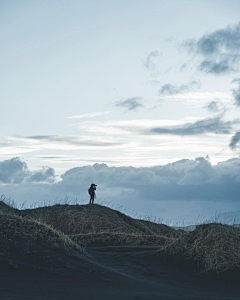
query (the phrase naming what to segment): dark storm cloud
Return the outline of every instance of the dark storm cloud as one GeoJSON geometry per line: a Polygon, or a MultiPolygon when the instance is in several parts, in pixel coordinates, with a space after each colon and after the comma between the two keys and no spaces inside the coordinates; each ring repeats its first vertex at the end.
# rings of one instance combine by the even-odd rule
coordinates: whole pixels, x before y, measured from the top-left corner
{"type": "Polygon", "coordinates": [[[173,95],[178,94],[189,91],[190,90],[193,88],[198,88],[200,87],[200,83],[196,81],[192,81],[188,84],[183,84],[179,86],[168,83],[162,86],[159,91],[159,95],[173,95]]]}
{"type": "Polygon", "coordinates": [[[229,147],[234,150],[235,149],[237,148],[237,144],[239,143],[240,139],[240,131],[236,132],[232,137],[229,145],[229,147]]]}
{"type": "Polygon", "coordinates": [[[130,200],[133,193],[140,201],[157,200],[195,200],[203,199],[208,200],[232,200],[239,201],[240,186],[238,180],[240,173],[240,159],[231,159],[214,166],[205,158],[200,157],[193,160],[185,159],[163,166],[158,166],[145,168],[123,167],[109,167],[105,164],[96,164],[92,166],[79,167],[71,169],[61,176],[63,180],[57,184],[58,188],[64,193],[72,191],[77,194],[88,185],[89,178],[93,179],[103,191],[108,192],[113,195],[115,193],[115,197],[129,197],[130,200]],[[117,190],[119,194],[116,194],[117,190]]]}
{"type": "Polygon", "coordinates": [[[132,98],[128,98],[124,100],[121,100],[115,103],[115,106],[124,108],[128,110],[129,111],[137,110],[138,108],[143,107],[142,100],[142,98],[140,97],[130,97],[132,98]]]}
{"type": "Polygon", "coordinates": [[[228,26],[227,28],[215,31],[204,35],[198,39],[190,39],[185,42],[184,45],[189,51],[201,57],[201,61],[198,67],[199,70],[206,73],[218,74],[219,75],[237,71],[240,69],[240,23],[235,26],[228,26]]]}
{"type": "Polygon", "coordinates": [[[134,168],[136,167],[110,167],[105,164],[97,164],[73,168],[64,173],[61,177],[61,181],[57,182],[53,182],[54,173],[53,169],[45,167],[41,172],[31,172],[25,176],[25,180],[18,184],[13,184],[16,177],[16,172],[22,172],[28,166],[13,168],[13,160],[1,162],[1,171],[3,168],[8,175],[4,177],[9,185],[2,181],[1,192],[12,197],[13,194],[20,200],[35,200],[54,199],[67,195],[81,199],[87,199],[87,188],[91,182],[95,182],[98,186],[98,197],[105,200],[130,201],[138,198],[139,204],[151,200],[159,201],[164,200],[207,200],[212,201],[216,200],[221,201],[239,201],[240,187],[239,183],[240,173],[240,159],[233,159],[213,165],[210,162],[208,158],[199,157],[195,159],[185,159],[161,166],[134,168]]]}
{"type": "Polygon", "coordinates": [[[232,83],[236,83],[238,84],[238,88],[234,89],[232,89],[232,93],[235,100],[235,104],[238,106],[240,106],[240,78],[237,78],[233,80],[232,83]]]}
{"type": "Polygon", "coordinates": [[[218,116],[214,118],[207,118],[193,123],[189,123],[182,126],[174,127],[169,128],[163,127],[152,128],[149,133],[150,134],[156,134],[160,135],[163,134],[178,135],[182,136],[187,135],[199,135],[208,133],[223,134],[230,134],[232,130],[232,126],[237,123],[240,123],[240,120],[228,121],[223,121],[221,116],[218,116]]]}

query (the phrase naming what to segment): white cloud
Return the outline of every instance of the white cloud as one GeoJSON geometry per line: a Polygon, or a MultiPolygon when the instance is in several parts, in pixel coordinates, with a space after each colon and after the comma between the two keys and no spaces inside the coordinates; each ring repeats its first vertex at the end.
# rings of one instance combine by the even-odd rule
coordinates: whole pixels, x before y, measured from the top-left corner
{"type": "Polygon", "coordinates": [[[160,126],[175,126],[180,125],[186,123],[184,120],[163,120],[143,119],[139,119],[135,120],[129,120],[123,121],[113,120],[102,122],[84,122],[78,125],[78,128],[83,129],[89,132],[100,133],[110,134],[115,135],[123,135],[127,134],[131,135],[135,132],[134,131],[150,129],[150,128],[160,126]]]}
{"type": "Polygon", "coordinates": [[[75,119],[90,118],[99,116],[103,116],[108,114],[112,111],[103,111],[101,112],[94,112],[85,114],[81,114],[68,117],[65,118],[69,119],[75,119]]]}
{"type": "Polygon", "coordinates": [[[170,100],[181,101],[182,103],[186,103],[195,107],[200,108],[205,107],[211,103],[211,102],[216,101],[219,107],[219,110],[234,108],[234,101],[233,97],[230,93],[216,92],[191,92],[193,93],[189,93],[172,95],[161,97],[161,99],[170,100]]]}
{"type": "Polygon", "coordinates": [[[97,133],[95,132],[116,135],[157,135],[161,135],[165,136],[170,135],[182,136],[187,135],[192,135],[225,134],[230,134],[234,125],[240,123],[240,120],[227,121],[223,120],[223,115],[219,115],[212,118],[207,118],[195,119],[195,121],[190,122],[186,122],[187,119],[181,120],[151,120],[145,119],[141,120],[119,121],[93,122],[85,122],[79,125],[78,124],[78,128],[84,129],[87,131],[97,133]]]}
{"type": "Polygon", "coordinates": [[[17,155],[19,154],[32,152],[36,151],[40,149],[40,147],[36,146],[37,147],[25,146],[7,146],[5,147],[1,147],[0,150],[0,154],[1,156],[6,155],[17,155]]]}
{"type": "Polygon", "coordinates": [[[90,136],[92,137],[79,136],[81,137],[75,136],[67,136],[49,135],[44,136],[35,136],[21,137],[22,136],[15,137],[8,137],[9,141],[20,143],[20,142],[25,144],[30,145],[30,149],[45,150],[45,149],[52,150],[60,150],[93,149],[108,149],[121,148],[126,146],[124,142],[120,141],[117,141],[112,138],[107,139],[97,136],[98,137],[90,136]]]}

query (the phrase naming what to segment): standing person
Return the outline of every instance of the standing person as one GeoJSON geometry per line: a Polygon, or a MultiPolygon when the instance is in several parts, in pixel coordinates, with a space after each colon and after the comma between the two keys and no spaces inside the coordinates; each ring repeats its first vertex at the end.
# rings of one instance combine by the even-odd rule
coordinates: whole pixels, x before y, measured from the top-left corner
{"type": "Polygon", "coordinates": [[[96,187],[98,185],[92,184],[91,183],[90,189],[89,187],[88,192],[90,196],[90,200],[89,204],[93,204],[92,205],[94,204],[94,199],[96,195],[95,193],[96,187]]]}

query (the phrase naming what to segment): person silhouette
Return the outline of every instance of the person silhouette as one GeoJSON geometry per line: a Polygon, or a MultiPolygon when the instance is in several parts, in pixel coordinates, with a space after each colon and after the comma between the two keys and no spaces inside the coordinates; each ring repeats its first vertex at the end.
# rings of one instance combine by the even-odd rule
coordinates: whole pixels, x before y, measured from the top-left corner
{"type": "Polygon", "coordinates": [[[90,189],[89,187],[88,192],[90,196],[90,200],[89,204],[92,204],[93,206],[94,202],[94,199],[96,195],[95,192],[97,185],[95,184],[91,184],[90,189]]]}

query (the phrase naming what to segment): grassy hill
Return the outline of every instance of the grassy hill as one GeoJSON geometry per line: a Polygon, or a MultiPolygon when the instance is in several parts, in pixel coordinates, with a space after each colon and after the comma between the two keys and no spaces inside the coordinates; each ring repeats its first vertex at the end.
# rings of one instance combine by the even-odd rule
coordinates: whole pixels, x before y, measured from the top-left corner
{"type": "Polygon", "coordinates": [[[195,230],[183,234],[174,240],[172,241],[168,241],[165,246],[163,246],[159,252],[159,259],[164,259],[171,263],[186,268],[186,265],[195,272],[199,274],[211,275],[224,274],[233,278],[240,277],[240,229],[235,227],[218,223],[210,223],[210,224],[197,225],[195,230]]]}
{"type": "Polygon", "coordinates": [[[49,274],[72,275],[76,272],[79,276],[79,269],[84,276],[90,272],[92,277],[93,270],[100,268],[92,259],[92,258],[84,249],[82,245],[100,246],[105,245],[109,246],[112,245],[165,244],[166,240],[173,237],[178,232],[167,226],[155,224],[150,222],[139,220],[135,220],[117,211],[98,205],[91,206],[87,205],[58,205],[26,210],[19,210],[8,205],[0,201],[0,275],[27,274],[35,273],[44,275],[49,274]]]}
{"type": "Polygon", "coordinates": [[[164,244],[167,239],[172,238],[181,234],[170,227],[163,224],[157,224],[147,221],[134,219],[118,211],[99,205],[55,205],[50,207],[44,207],[22,211],[22,215],[39,220],[54,227],[82,245],[87,246],[134,245],[147,245],[156,244],[160,245],[164,244]]]}
{"type": "Polygon", "coordinates": [[[85,250],[72,240],[59,231],[49,226],[38,221],[32,220],[13,214],[6,213],[0,209],[0,232],[1,230],[0,245],[1,249],[0,254],[0,275],[13,275],[19,272],[36,272],[39,274],[50,274],[48,273],[65,275],[68,273],[72,273],[76,266],[87,269],[87,263],[91,257],[85,250]]]}
{"type": "Polygon", "coordinates": [[[216,223],[199,225],[192,231],[188,232],[177,230],[163,224],[158,224],[147,221],[134,219],[118,211],[99,205],[56,205],[49,207],[43,207],[34,209],[20,210],[12,208],[0,201],[0,243],[1,249],[0,258],[1,270],[25,269],[34,269],[39,271],[65,274],[77,268],[87,268],[87,259],[92,265],[91,259],[83,246],[114,246],[137,245],[158,245],[160,250],[156,256],[156,262],[161,261],[178,266],[191,269],[196,274],[234,274],[240,275],[240,229],[235,227],[216,223]]]}

